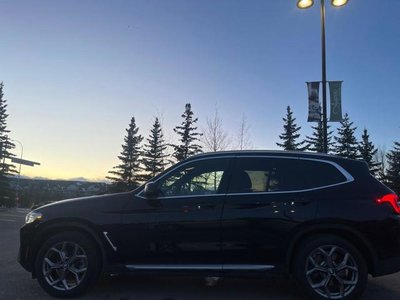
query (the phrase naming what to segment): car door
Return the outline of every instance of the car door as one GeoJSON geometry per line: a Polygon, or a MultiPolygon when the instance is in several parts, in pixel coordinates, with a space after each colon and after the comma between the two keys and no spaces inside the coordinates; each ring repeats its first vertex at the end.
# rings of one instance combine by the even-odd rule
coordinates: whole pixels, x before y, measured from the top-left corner
{"type": "Polygon", "coordinates": [[[199,269],[206,268],[220,270],[221,266],[220,243],[221,239],[220,232],[220,222],[222,211],[223,201],[226,194],[229,158],[209,158],[190,161],[180,165],[159,178],[155,183],[158,191],[158,196],[149,198],[142,192],[136,199],[137,203],[131,202],[124,215],[125,232],[124,253],[126,263],[133,268],[186,269],[192,268],[199,269]]]}
{"type": "Polygon", "coordinates": [[[232,176],[224,206],[222,221],[222,251],[225,269],[248,268],[252,270],[266,270],[271,269],[284,261],[285,247],[289,233],[300,221],[307,220],[315,215],[315,201],[311,200],[301,187],[303,180],[296,169],[297,158],[288,159],[276,157],[237,157],[232,172],[232,176]]]}

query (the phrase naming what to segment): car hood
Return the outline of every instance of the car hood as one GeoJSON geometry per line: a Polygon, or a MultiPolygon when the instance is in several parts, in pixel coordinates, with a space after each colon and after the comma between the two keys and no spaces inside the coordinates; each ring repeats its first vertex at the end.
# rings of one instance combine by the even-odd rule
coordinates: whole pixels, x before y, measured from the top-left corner
{"type": "Polygon", "coordinates": [[[102,195],[69,199],[59,201],[45,205],[34,210],[41,213],[48,218],[57,217],[87,217],[99,214],[119,213],[121,211],[128,201],[134,198],[133,192],[126,192],[124,193],[102,195]]]}

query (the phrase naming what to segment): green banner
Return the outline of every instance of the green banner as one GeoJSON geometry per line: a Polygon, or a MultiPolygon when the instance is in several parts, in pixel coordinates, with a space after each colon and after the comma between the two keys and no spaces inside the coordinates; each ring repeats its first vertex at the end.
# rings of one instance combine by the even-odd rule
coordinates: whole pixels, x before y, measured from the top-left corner
{"type": "Polygon", "coordinates": [[[341,90],[342,82],[344,81],[329,81],[330,97],[330,122],[338,122],[342,121],[342,107],[341,90]]]}

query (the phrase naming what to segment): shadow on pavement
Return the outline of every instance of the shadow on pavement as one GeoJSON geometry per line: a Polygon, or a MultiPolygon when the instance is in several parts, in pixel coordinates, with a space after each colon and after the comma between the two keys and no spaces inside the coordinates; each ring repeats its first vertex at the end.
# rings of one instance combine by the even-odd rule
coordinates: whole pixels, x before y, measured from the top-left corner
{"type": "Polygon", "coordinates": [[[86,299],[119,299],[123,300],[136,299],[182,300],[207,299],[223,300],[224,299],[293,299],[306,299],[301,291],[292,280],[271,278],[265,279],[235,279],[229,278],[221,279],[216,286],[209,287],[205,285],[204,279],[199,277],[167,277],[157,278],[148,276],[144,277],[132,276],[106,277],[101,279],[95,288],[84,297],[86,299]]]}

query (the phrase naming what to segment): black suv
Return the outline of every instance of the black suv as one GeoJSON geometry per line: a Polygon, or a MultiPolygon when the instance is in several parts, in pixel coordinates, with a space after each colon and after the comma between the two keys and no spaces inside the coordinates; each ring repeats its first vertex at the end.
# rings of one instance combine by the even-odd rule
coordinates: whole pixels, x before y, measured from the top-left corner
{"type": "Polygon", "coordinates": [[[297,152],[261,151],[242,151],[205,154],[192,157],[170,168],[143,186],[131,192],[66,200],[44,206],[34,210],[26,216],[26,224],[21,228],[19,262],[36,277],[43,288],[51,295],[61,297],[78,295],[95,282],[101,273],[153,273],[158,275],[170,273],[197,274],[204,276],[262,276],[270,273],[291,274],[314,299],[357,299],[366,287],[368,274],[379,276],[400,271],[400,209],[397,195],[370,175],[367,165],[363,162],[334,156],[297,152]]]}

